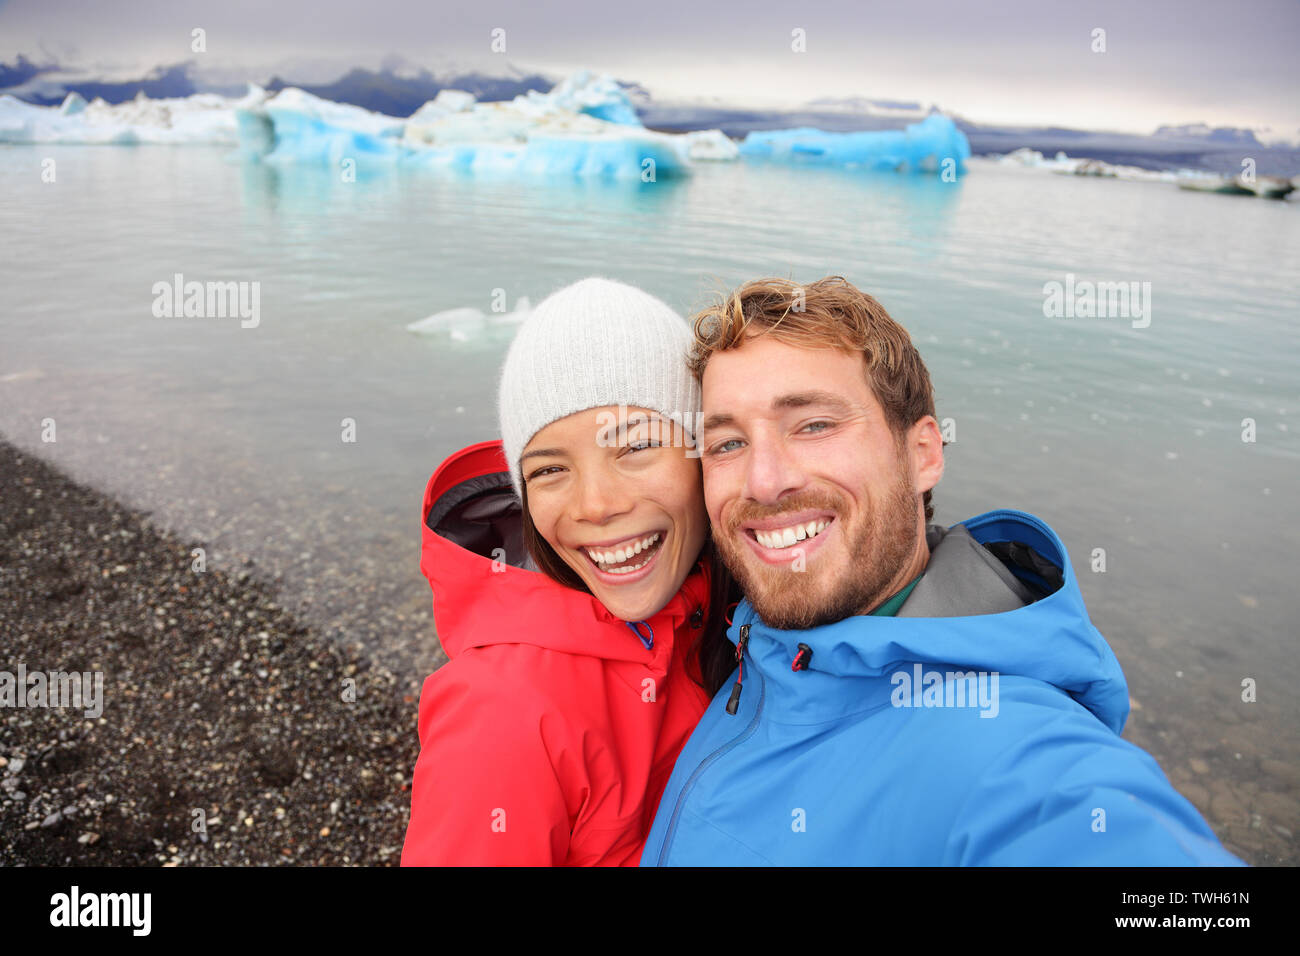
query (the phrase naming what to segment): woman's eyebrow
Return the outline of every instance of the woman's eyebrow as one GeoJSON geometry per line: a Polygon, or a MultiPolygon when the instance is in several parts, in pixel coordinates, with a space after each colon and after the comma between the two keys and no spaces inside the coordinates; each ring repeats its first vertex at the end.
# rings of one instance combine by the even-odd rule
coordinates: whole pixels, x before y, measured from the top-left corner
{"type": "Polygon", "coordinates": [[[626,442],[627,432],[638,426],[658,424],[662,428],[670,424],[658,414],[649,414],[642,412],[633,412],[627,418],[600,430],[598,444],[622,447],[626,442]]]}
{"type": "Polygon", "coordinates": [[[520,461],[535,457],[562,457],[566,453],[561,449],[538,449],[526,452],[522,455],[520,461]]]}

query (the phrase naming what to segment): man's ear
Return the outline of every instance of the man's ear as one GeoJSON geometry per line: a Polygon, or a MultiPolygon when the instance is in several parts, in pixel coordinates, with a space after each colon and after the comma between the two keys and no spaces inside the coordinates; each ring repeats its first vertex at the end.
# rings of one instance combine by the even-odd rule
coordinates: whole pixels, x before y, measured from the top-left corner
{"type": "Polygon", "coordinates": [[[944,470],[943,439],[937,420],[932,416],[927,415],[917,421],[912,427],[909,442],[913,457],[913,475],[916,493],[920,494],[930,490],[941,480],[944,470]]]}

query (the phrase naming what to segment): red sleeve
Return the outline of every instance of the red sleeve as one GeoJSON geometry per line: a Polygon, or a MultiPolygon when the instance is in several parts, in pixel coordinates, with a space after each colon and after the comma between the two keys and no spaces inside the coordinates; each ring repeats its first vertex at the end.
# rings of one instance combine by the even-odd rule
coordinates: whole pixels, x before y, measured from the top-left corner
{"type": "Polygon", "coordinates": [[[459,659],[425,680],[419,710],[420,752],[413,775],[411,814],[401,860],[402,866],[425,865],[561,865],[567,857],[572,826],[562,786],[556,774],[546,740],[544,708],[501,681],[474,679],[475,662],[459,659]]]}

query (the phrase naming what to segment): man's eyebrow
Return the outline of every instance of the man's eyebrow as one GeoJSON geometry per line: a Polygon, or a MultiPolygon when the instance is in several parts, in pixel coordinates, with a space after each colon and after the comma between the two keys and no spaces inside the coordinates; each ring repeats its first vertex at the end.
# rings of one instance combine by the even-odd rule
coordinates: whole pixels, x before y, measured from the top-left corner
{"type": "Polygon", "coordinates": [[[815,405],[824,406],[842,412],[848,412],[852,408],[851,404],[841,396],[834,393],[822,390],[786,394],[775,398],[772,403],[772,408],[776,410],[798,408],[815,405]]]}
{"type": "Polygon", "coordinates": [[[530,458],[537,457],[562,457],[566,453],[561,449],[539,449],[526,452],[521,456],[521,462],[530,458]]]}
{"type": "MultiPolygon", "coordinates": [[[[793,409],[817,405],[844,414],[852,410],[852,404],[836,393],[820,390],[805,391],[777,396],[772,402],[773,410],[793,409]]],[[[719,412],[710,414],[703,419],[700,431],[704,433],[714,429],[733,425],[737,422],[733,415],[719,412]]]]}
{"type": "Polygon", "coordinates": [[[700,428],[701,433],[707,432],[714,429],[734,424],[735,420],[734,416],[726,413],[713,413],[703,419],[700,428]]]}

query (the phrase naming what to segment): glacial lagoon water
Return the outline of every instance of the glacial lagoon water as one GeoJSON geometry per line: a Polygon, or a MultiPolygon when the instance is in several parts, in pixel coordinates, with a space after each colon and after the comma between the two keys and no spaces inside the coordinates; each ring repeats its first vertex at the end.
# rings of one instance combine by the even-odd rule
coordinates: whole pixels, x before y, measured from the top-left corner
{"type": "Polygon", "coordinates": [[[703,165],[692,179],[628,185],[567,180],[481,181],[413,169],[343,181],[335,170],[243,164],[221,148],[19,147],[0,148],[0,435],[137,506],[207,549],[217,567],[244,562],[280,581],[287,602],[342,640],[359,641],[399,668],[411,688],[441,660],[418,563],[421,495],[432,468],[461,445],[495,436],[495,375],[513,327],[490,311],[594,273],[638,284],[687,314],[715,292],[764,274],[806,280],[839,273],[873,294],[909,329],[932,370],[940,416],[956,430],[934,503],[945,525],[1002,506],[1044,517],[1067,543],[1092,617],[1123,663],[1135,705],[1125,737],[1150,750],[1231,847],[1260,861],[1300,861],[1300,655],[1297,651],[1297,527],[1300,205],[1181,192],[1170,186],[1052,175],[975,160],[961,181],[739,163],[703,165]],[[258,319],[157,317],[155,284],[183,281],[258,283],[258,319]],[[1049,282],[1150,282],[1145,318],[1045,315],[1049,282]],[[417,337],[404,327],[432,313],[475,306],[496,319],[417,337]],[[42,182],[42,160],[55,160],[56,181],[42,182]],[[58,441],[42,442],[44,420],[54,419],[58,441]],[[355,423],[356,442],[341,441],[345,418],[355,423]]]}

